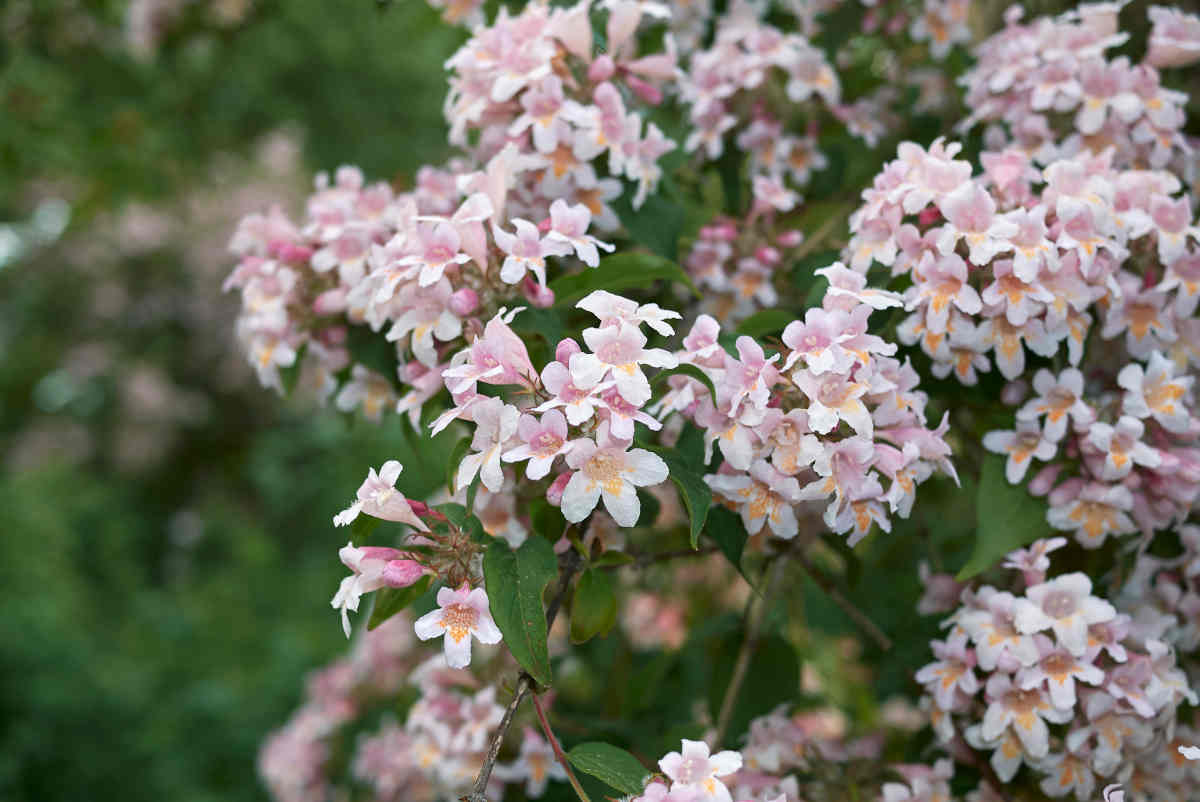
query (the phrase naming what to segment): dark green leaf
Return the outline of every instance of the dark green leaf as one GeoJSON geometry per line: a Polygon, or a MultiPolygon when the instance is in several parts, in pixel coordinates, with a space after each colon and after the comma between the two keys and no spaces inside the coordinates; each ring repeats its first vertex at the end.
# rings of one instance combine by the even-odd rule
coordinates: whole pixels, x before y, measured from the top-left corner
{"type": "Polygon", "coordinates": [[[630,204],[635,192],[630,188],[611,204],[632,240],[671,261],[678,258],[678,239],[685,222],[686,214],[682,206],[667,195],[669,188],[665,180],[659,191],[648,196],[642,206],[635,211],[630,204]]]}
{"type": "Polygon", "coordinates": [[[640,510],[638,520],[635,526],[649,527],[653,526],[658,519],[661,512],[661,504],[655,495],[644,488],[637,488],[637,494],[640,505],[640,510]]]}
{"type": "Polygon", "coordinates": [[[398,362],[395,343],[386,340],[383,332],[375,332],[365,325],[351,325],[347,329],[346,347],[353,361],[358,363],[382,375],[390,384],[395,385],[398,378],[397,370],[398,362]]]}
{"type": "Polygon", "coordinates": [[[650,448],[653,452],[658,454],[668,466],[670,478],[676,485],[690,519],[690,538],[693,549],[697,547],[700,533],[704,526],[712,501],[712,491],[703,478],[702,468],[673,450],[661,448],[650,448]]]}
{"type": "Polygon", "coordinates": [[[555,307],[570,306],[593,291],[601,289],[616,292],[630,287],[647,286],[655,280],[664,280],[682,283],[699,298],[699,293],[689,276],[674,262],[653,254],[630,251],[602,258],[597,268],[586,268],[581,272],[560,277],[550,283],[550,289],[555,292],[555,307]]]}
{"type": "Polygon", "coordinates": [[[597,636],[605,636],[616,622],[618,607],[611,573],[590,568],[580,576],[576,586],[571,610],[570,637],[573,643],[583,643],[597,636]]]}
{"type": "Polygon", "coordinates": [[[368,630],[373,630],[397,613],[401,611],[418,599],[429,587],[432,577],[425,575],[412,585],[404,588],[396,588],[386,587],[377,591],[374,606],[368,624],[368,630]]]}
{"type": "Polygon", "coordinates": [[[519,333],[533,333],[542,337],[550,348],[554,348],[564,336],[564,325],[560,314],[552,309],[545,309],[533,307],[527,307],[514,318],[511,326],[513,330],[519,333]]]}
{"type": "Polygon", "coordinates": [[[370,536],[381,523],[381,519],[362,513],[360,513],[350,525],[349,532],[349,539],[357,545],[361,545],[367,541],[370,536]]]}
{"type": "Polygon", "coordinates": [[[960,582],[968,579],[991,567],[1006,554],[1049,534],[1049,527],[1046,521],[1046,502],[1031,496],[1023,485],[1010,485],[1005,478],[1005,457],[989,454],[984,459],[976,501],[976,515],[977,521],[975,541],[971,556],[956,577],[960,582]]]}
{"type": "Polygon", "coordinates": [[[701,382],[708,390],[715,404],[716,401],[716,390],[711,378],[698,367],[691,364],[681,364],[674,368],[663,370],[656,374],[651,383],[652,389],[665,384],[669,376],[683,375],[701,382]]]}
{"type": "Polygon", "coordinates": [[[640,794],[651,774],[632,754],[620,748],[601,742],[586,742],[576,746],[567,753],[568,760],[579,770],[600,780],[624,795],[640,794]]]}
{"type": "Polygon", "coordinates": [[[779,308],[768,308],[755,313],[741,322],[736,329],[737,335],[745,335],[757,339],[769,334],[779,333],[790,323],[797,319],[794,312],[779,308]]]}
{"type": "Polygon", "coordinates": [[[739,515],[722,506],[716,505],[709,512],[705,531],[711,536],[723,554],[738,570],[742,572],[741,559],[748,536],[739,515]]]}
{"type": "Polygon", "coordinates": [[[539,684],[549,685],[552,679],[547,646],[547,629],[542,597],[545,585],[557,576],[557,561],[550,542],[541,537],[530,537],[514,552],[503,539],[494,539],[485,552],[483,566],[492,615],[515,659],[539,684]]]}

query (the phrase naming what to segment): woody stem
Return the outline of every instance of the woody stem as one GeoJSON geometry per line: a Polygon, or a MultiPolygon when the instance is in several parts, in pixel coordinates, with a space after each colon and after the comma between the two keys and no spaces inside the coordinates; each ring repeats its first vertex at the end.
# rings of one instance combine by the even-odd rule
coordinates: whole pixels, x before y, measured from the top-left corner
{"type": "Polygon", "coordinates": [[[530,696],[539,721],[547,739],[551,746],[558,761],[564,769],[569,781],[581,802],[590,802],[589,797],[581,786],[568,760],[551,728],[538,695],[535,693],[530,696]]]}

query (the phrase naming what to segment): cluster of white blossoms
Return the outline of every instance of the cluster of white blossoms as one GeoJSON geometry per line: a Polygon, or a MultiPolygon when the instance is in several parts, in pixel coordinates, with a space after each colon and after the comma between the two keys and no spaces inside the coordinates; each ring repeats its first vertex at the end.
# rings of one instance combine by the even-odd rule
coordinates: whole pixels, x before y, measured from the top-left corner
{"type": "Polygon", "coordinates": [[[1176,720],[1179,705],[1198,701],[1185,673],[1176,664],[1176,648],[1162,637],[1166,631],[1147,615],[1121,613],[1113,604],[1092,594],[1092,581],[1082,572],[1047,578],[1051,552],[1066,544],[1064,537],[1037,542],[1008,556],[1004,566],[1020,573],[1012,592],[987,585],[963,592],[961,606],[947,619],[948,637],[931,643],[936,660],[915,674],[927,693],[927,704],[935,732],[946,745],[964,738],[971,748],[989,754],[989,764],[1003,783],[1011,781],[1023,765],[1040,777],[1040,787],[1047,795],[1092,800],[1098,777],[1138,788],[1153,781],[1152,799],[1183,799],[1200,779],[1200,767],[1171,759],[1180,745],[1194,743],[1198,734],[1176,720]]]}

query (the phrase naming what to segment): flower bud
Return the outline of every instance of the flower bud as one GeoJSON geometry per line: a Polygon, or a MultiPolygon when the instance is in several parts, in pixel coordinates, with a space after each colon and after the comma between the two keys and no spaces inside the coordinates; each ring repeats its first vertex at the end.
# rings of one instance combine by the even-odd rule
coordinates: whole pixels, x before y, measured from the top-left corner
{"type": "Polygon", "coordinates": [[[407,587],[418,581],[425,572],[424,567],[412,559],[398,559],[389,561],[385,566],[382,573],[382,579],[386,585],[397,588],[407,587]]]}
{"type": "Polygon", "coordinates": [[[345,310],[347,305],[347,287],[336,287],[320,294],[314,301],[312,306],[313,312],[319,316],[338,315],[345,310]]]}
{"type": "Polygon", "coordinates": [[[555,352],[555,360],[565,365],[569,363],[571,356],[581,352],[581,348],[577,342],[571,338],[564,338],[557,344],[555,352]]]}
{"type": "Polygon", "coordinates": [[[755,252],[755,258],[761,263],[767,266],[773,266],[779,263],[781,257],[777,249],[765,245],[757,248],[755,252]]]}
{"type": "Polygon", "coordinates": [[[1010,406],[1015,406],[1021,403],[1025,398],[1028,392],[1028,383],[1023,380],[1018,379],[1007,383],[1002,389],[1000,397],[1002,402],[1010,406]]]}
{"type": "Polygon", "coordinates": [[[658,88],[635,76],[631,75],[626,75],[625,81],[637,96],[645,102],[651,105],[657,105],[662,102],[663,97],[662,92],[658,88]]]}
{"type": "Polygon", "coordinates": [[[787,248],[795,247],[801,244],[804,238],[803,233],[799,230],[793,229],[782,233],[778,236],[776,241],[779,246],[787,248]]]}
{"type": "Polygon", "coordinates": [[[477,308],[479,301],[477,293],[472,289],[468,287],[463,287],[452,294],[449,299],[448,306],[451,312],[460,317],[464,317],[470,314],[477,308]]]}
{"type": "Polygon", "coordinates": [[[546,499],[552,506],[559,507],[561,503],[566,486],[574,472],[568,470],[560,474],[551,484],[547,489],[546,494],[546,499]]]}
{"type": "Polygon", "coordinates": [[[606,54],[601,54],[590,66],[588,72],[588,79],[594,82],[600,82],[608,80],[615,72],[615,65],[612,58],[606,54]]]}
{"type": "Polygon", "coordinates": [[[540,284],[527,274],[522,284],[522,290],[524,295],[534,307],[541,308],[548,308],[553,305],[555,296],[552,290],[545,286],[540,284]]]}

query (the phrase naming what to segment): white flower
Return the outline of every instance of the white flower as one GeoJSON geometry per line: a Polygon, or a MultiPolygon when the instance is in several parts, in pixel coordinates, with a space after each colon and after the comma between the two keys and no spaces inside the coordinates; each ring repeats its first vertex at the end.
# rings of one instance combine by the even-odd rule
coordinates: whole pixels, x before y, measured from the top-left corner
{"type": "Polygon", "coordinates": [[[456,475],[456,490],[461,490],[470,484],[477,473],[481,476],[482,483],[492,493],[500,492],[504,480],[501,458],[505,444],[516,434],[520,416],[517,407],[504,403],[501,399],[492,397],[473,405],[472,412],[473,420],[477,426],[471,445],[475,452],[463,458],[456,475]]]}
{"type": "Polygon", "coordinates": [[[453,668],[465,668],[470,662],[472,636],[485,644],[494,644],[500,642],[502,636],[490,613],[487,593],[481,588],[471,589],[465,584],[455,591],[447,587],[439,589],[437,599],[438,608],[418,619],[413,626],[416,634],[422,641],[444,636],[444,650],[448,665],[453,668]]]}
{"type": "Polygon", "coordinates": [[[570,357],[569,366],[573,384],[577,387],[593,387],[610,374],[621,397],[638,408],[651,398],[652,393],[648,379],[640,368],[640,364],[673,369],[678,363],[676,358],[664,349],[646,348],[647,337],[637,328],[624,323],[616,325],[583,330],[583,338],[593,353],[577,353],[570,357]]]}
{"type": "Polygon", "coordinates": [[[416,514],[403,494],[395,488],[395,484],[404,467],[396,460],[388,460],[381,467],[377,474],[373,467],[357,492],[357,500],[349,507],[333,518],[334,526],[345,526],[354,521],[360,512],[387,521],[408,523],[420,531],[428,531],[428,527],[416,514]]]}
{"type": "Polygon", "coordinates": [[[569,466],[575,470],[563,491],[561,509],[564,516],[569,522],[579,522],[588,516],[602,497],[606,510],[620,527],[631,527],[636,524],[640,513],[640,503],[635,488],[656,485],[666,480],[669,473],[666,463],[658,456],[644,449],[627,450],[628,446],[618,441],[607,441],[607,426],[602,425],[600,434],[603,447],[589,439],[577,440],[566,458],[569,466]]]}
{"type": "Polygon", "coordinates": [[[1062,645],[1075,656],[1083,655],[1087,648],[1087,631],[1089,625],[1109,621],[1116,617],[1116,611],[1108,602],[1091,595],[1092,583],[1085,573],[1076,572],[1059,576],[1052,580],[1027,588],[1026,597],[1016,599],[1013,606],[1013,618],[1016,629],[1023,634],[1031,634],[1051,628],[1062,645]]]}
{"type": "Polygon", "coordinates": [[[658,762],[663,772],[672,782],[671,791],[681,790],[693,794],[696,801],[731,802],[731,794],[719,777],[730,775],[740,770],[743,763],[742,757],[737,751],[727,750],[711,756],[709,746],[705,742],[682,739],[682,752],[670,752],[658,762]]]}

